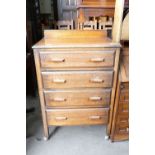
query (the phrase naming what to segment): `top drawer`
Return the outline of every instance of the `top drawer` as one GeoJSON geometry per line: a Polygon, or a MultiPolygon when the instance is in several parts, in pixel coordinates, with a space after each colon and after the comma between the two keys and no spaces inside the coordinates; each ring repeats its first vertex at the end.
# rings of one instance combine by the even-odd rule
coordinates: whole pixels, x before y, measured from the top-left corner
{"type": "Polygon", "coordinates": [[[115,51],[113,50],[109,50],[105,51],[74,51],[66,52],[60,51],[56,53],[57,52],[49,52],[51,51],[45,52],[40,52],[41,67],[44,68],[85,68],[108,67],[112,67],[114,64],[115,51]]]}

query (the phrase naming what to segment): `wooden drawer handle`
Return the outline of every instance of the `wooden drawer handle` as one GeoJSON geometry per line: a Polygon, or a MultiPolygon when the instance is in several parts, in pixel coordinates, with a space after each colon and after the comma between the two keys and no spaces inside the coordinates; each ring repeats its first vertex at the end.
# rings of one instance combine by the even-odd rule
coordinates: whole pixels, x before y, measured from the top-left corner
{"type": "Polygon", "coordinates": [[[51,100],[58,102],[63,102],[67,100],[64,98],[55,98],[51,100]]]}
{"type": "Polygon", "coordinates": [[[129,121],[126,120],[120,120],[120,122],[125,123],[129,121]]]}
{"type": "Polygon", "coordinates": [[[104,62],[106,60],[103,58],[92,58],[91,61],[94,62],[104,62]]]}
{"type": "Polygon", "coordinates": [[[53,82],[56,83],[66,83],[66,80],[64,79],[53,79],[53,82]]]}
{"type": "Polygon", "coordinates": [[[105,80],[101,79],[96,78],[94,79],[89,80],[94,83],[103,83],[104,81],[105,80]]]}
{"type": "Polygon", "coordinates": [[[122,129],[119,129],[120,132],[125,132],[125,131],[129,132],[129,128],[124,129],[126,128],[122,129]]]}
{"type": "Polygon", "coordinates": [[[101,118],[101,116],[90,116],[89,119],[94,120],[102,119],[101,118]]]}
{"type": "Polygon", "coordinates": [[[119,129],[120,132],[125,132],[127,130],[125,129],[119,129]]]}
{"type": "Polygon", "coordinates": [[[127,113],[128,112],[130,111],[126,109],[123,109],[122,111],[127,113]]]}
{"type": "Polygon", "coordinates": [[[94,101],[98,101],[102,100],[102,98],[97,96],[93,96],[95,97],[91,97],[88,99],[94,101]]]}
{"type": "Polygon", "coordinates": [[[53,58],[49,61],[56,62],[65,62],[65,59],[63,58],[53,58]]]}
{"type": "Polygon", "coordinates": [[[57,117],[54,119],[62,121],[63,120],[67,120],[67,117],[57,117]]]}

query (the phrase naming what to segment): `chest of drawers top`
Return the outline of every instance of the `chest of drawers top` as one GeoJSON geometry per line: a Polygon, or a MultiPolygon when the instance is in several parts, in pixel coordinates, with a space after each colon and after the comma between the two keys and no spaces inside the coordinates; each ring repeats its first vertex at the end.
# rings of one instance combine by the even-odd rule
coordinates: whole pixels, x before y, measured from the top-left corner
{"type": "Polygon", "coordinates": [[[33,49],[45,49],[58,48],[56,49],[63,48],[98,48],[96,47],[105,48],[116,48],[120,47],[120,44],[118,43],[113,43],[111,39],[107,37],[107,33],[106,31],[98,30],[72,30],[68,31],[64,30],[45,30],[44,33],[44,38],[38,42],[38,43],[33,46],[33,49]]]}

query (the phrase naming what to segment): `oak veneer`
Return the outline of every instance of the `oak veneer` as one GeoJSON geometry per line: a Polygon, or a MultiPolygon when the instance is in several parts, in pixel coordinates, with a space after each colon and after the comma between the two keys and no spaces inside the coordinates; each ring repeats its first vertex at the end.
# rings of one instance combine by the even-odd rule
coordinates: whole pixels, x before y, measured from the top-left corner
{"type": "Polygon", "coordinates": [[[56,125],[60,126],[69,125],[92,125],[107,124],[108,122],[108,115],[109,109],[107,108],[95,108],[91,109],[57,109],[47,110],[47,120],[49,125],[56,125]]]}
{"type": "Polygon", "coordinates": [[[44,94],[47,108],[48,107],[66,108],[73,107],[71,108],[78,107],[108,107],[110,103],[110,101],[111,89],[99,89],[101,88],[94,89],[96,88],[92,89],[88,88],[89,89],[74,89],[64,90],[66,89],[60,90],[54,90],[47,91],[49,90],[44,91],[44,94]]]}
{"type": "Polygon", "coordinates": [[[95,52],[87,51],[66,51],[54,52],[55,51],[40,52],[41,66],[43,68],[52,68],[50,67],[59,68],[66,68],[75,67],[79,68],[88,67],[95,67],[95,68],[99,67],[103,68],[104,67],[113,67],[114,63],[115,51],[113,50],[107,49],[107,52],[106,50],[102,51],[93,51],[95,52]]]}
{"type": "Polygon", "coordinates": [[[42,74],[43,85],[45,89],[68,88],[99,88],[108,87],[112,87],[113,77],[113,71],[63,71],[55,72],[57,71],[53,71],[51,72],[44,72],[40,73],[42,74]]]}
{"type": "Polygon", "coordinates": [[[35,59],[38,83],[41,106],[44,130],[44,134],[47,139],[48,137],[48,127],[52,125],[60,126],[65,125],[94,125],[101,124],[108,125],[107,133],[110,133],[110,120],[112,120],[111,110],[114,100],[115,94],[115,90],[118,68],[120,48],[120,44],[114,42],[109,38],[106,37],[106,31],[91,31],[72,30],[68,31],[58,30],[50,30],[44,32],[44,38],[35,45],[33,46],[35,59]]]}

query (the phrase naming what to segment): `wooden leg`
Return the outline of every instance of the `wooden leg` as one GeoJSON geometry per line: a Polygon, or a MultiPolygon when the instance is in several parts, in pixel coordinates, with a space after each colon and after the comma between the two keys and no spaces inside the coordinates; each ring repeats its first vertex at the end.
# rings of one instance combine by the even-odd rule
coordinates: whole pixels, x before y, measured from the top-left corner
{"type": "Polygon", "coordinates": [[[46,136],[43,137],[44,141],[47,141],[48,139],[48,137],[44,137],[46,136]]]}
{"type": "Polygon", "coordinates": [[[116,88],[117,84],[116,86],[117,82],[118,74],[119,63],[120,49],[117,49],[115,57],[115,62],[114,71],[113,86],[111,96],[110,111],[109,116],[109,120],[107,128],[107,135],[110,135],[111,134],[111,130],[113,117],[113,113],[115,98],[116,88]]]}
{"type": "Polygon", "coordinates": [[[49,132],[47,120],[46,111],[45,102],[44,100],[43,89],[42,83],[41,80],[42,82],[41,78],[40,63],[39,58],[40,60],[39,55],[40,54],[36,51],[34,51],[36,70],[37,76],[38,86],[40,101],[41,108],[42,118],[43,123],[44,135],[45,138],[43,138],[47,140],[49,136],[49,132]]]}
{"type": "Polygon", "coordinates": [[[46,142],[49,138],[49,131],[48,127],[44,127],[44,138],[43,138],[46,142]]]}
{"type": "Polygon", "coordinates": [[[46,110],[44,104],[44,97],[42,91],[39,91],[39,93],[41,105],[42,118],[43,124],[44,136],[45,138],[43,139],[48,139],[49,137],[49,131],[47,121],[47,120],[46,116],[47,118],[46,114],[46,110]]]}

